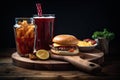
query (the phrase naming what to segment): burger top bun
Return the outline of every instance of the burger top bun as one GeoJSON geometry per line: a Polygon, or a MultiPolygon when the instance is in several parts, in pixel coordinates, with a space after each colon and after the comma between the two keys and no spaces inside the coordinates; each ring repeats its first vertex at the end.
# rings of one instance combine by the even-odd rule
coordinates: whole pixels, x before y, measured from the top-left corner
{"type": "Polygon", "coordinates": [[[60,34],[62,35],[58,35],[53,38],[52,42],[64,45],[76,45],[78,42],[78,40],[75,36],[67,34],[60,34]]]}

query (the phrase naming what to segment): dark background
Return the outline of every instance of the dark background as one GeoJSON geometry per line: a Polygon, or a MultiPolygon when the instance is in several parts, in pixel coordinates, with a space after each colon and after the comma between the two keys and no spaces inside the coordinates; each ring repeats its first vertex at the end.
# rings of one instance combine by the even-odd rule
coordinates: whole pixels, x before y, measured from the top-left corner
{"type": "Polygon", "coordinates": [[[103,28],[107,28],[110,31],[115,33],[115,39],[111,41],[110,42],[110,50],[111,54],[119,54],[119,44],[120,40],[119,33],[119,22],[120,20],[118,19],[119,13],[119,5],[117,1],[118,0],[37,0],[27,0],[29,1],[22,0],[10,1],[5,1],[7,0],[0,2],[0,15],[1,13],[0,22],[0,48],[14,48],[15,46],[14,34],[13,30],[13,26],[15,23],[15,17],[31,17],[34,15],[32,14],[37,14],[36,5],[34,5],[38,2],[40,2],[42,5],[43,13],[54,13],[56,18],[55,21],[55,35],[64,33],[71,34],[75,35],[77,38],[82,39],[87,38],[91,38],[91,36],[95,30],[96,31],[103,30],[103,28]]]}

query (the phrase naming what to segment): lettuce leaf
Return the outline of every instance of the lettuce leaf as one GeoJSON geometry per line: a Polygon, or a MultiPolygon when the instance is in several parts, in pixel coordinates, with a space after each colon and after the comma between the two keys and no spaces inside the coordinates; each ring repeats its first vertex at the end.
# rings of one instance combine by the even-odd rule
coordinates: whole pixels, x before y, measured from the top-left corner
{"type": "Polygon", "coordinates": [[[99,37],[105,38],[109,40],[113,40],[115,38],[115,34],[114,33],[109,31],[108,31],[105,27],[103,31],[96,31],[92,34],[92,38],[94,39],[101,38],[99,37]]]}

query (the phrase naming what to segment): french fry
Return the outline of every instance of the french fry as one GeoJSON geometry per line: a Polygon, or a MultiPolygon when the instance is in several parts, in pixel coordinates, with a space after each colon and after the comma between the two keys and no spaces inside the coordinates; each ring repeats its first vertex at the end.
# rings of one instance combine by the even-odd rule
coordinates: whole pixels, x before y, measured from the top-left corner
{"type": "Polygon", "coordinates": [[[33,32],[30,33],[30,38],[34,38],[35,33],[33,32]]]}
{"type": "Polygon", "coordinates": [[[28,26],[28,24],[26,20],[22,20],[24,21],[20,24],[23,26],[28,26]]]}
{"type": "Polygon", "coordinates": [[[16,29],[17,38],[18,36],[19,38],[23,36],[25,36],[23,35],[27,32],[25,32],[25,28],[23,27],[19,27],[21,28],[16,29]]]}
{"type": "Polygon", "coordinates": [[[21,26],[17,28],[16,29],[16,38],[20,41],[17,41],[17,46],[19,47],[17,47],[19,52],[22,53],[28,53],[32,51],[33,50],[34,40],[35,32],[34,31],[35,25],[31,24],[27,24],[29,23],[25,20],[21,21],[23,22],[19,22],[17,23],[21,26]]]}
{"type": "Polygon", "coordinates": [[[34,28],[33,27],[29,27],[28,31],[25,33],[25,37],[27,38],[31,38],[31,34],[35,33],[34,32],[34,28]]]}

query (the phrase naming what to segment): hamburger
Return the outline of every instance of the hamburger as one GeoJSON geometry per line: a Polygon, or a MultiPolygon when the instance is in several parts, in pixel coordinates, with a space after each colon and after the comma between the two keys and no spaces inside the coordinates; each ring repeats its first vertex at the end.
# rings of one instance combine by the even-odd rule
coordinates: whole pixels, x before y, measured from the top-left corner
{"type": "Polygon", "coordinates": [[[78,40],[75,36],[67,34],[63,34],[55,36],[52,40],[53,43],[51,47],[51,52],[56,53],[54,54],[68,55],[73,55],[79,53],[79,50],[77,45],[78,41],[78,40]]]}

